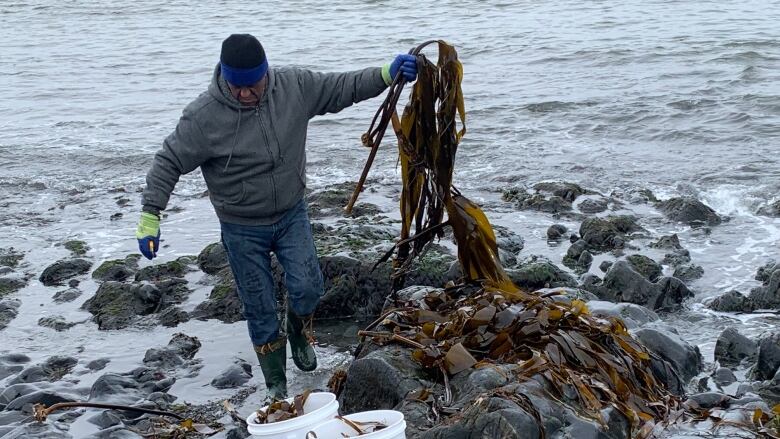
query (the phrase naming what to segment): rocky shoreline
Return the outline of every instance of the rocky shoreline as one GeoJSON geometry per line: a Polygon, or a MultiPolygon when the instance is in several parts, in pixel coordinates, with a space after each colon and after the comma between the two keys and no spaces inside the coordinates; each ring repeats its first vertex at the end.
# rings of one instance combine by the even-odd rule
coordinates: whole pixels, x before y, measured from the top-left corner
{"type": "MultiPolygon", "coordinates": [[[[524,252],[525,240],[518,231],[495,226],[502,264],[513,282],[529,291],[556,292],[585,301],[594,317],[622,317],[633,336],[657,357],[652,371],[672,392],[701,410],[718,410],[722,419],[749,420],[757,408],[768,414],[780,400],[780,332],[768,333],[752,340],[730,326],[717,339],[714,358],[702,358],[699,348],[684,340],[678,329],[664,322],[665,317],[687,307],[695,292],[687,284],[707,275],[676,234],[656,236],[641,225],[644,219],[626,213],[626,206],[643,205],[674,221],[706,230],[728,221],[696,198],[684,197],[659,200],[648,190],[606,195],[566,182],[544,182],[528,188],[507,188],[503,193],[504,207],[545,213],[581,223],[577,231],[558,223],[548,228],[545,238],[553,245],[569,245],[561,262],[524,252]]],[[[100,372],[109,360],[81,361],[78,357],[54,355],[36,365],[25,354],[10,353],[0,356],[0,438],[72,438],[68,426],[85,413],[99,430],[89,438],[134,438],[154,427],[150,417],[127,412],[73,410],[52,415],[44,425],[31,422],[31,404],[89,400],[178,411],[227,426],[217,437],[246,438],[246,431],[234,424],[218,403],[196,406],[177,404],[178,395],[168,393],[178,377],[199,377],[207,387],[236,390],[232,401],[242,414],[256,409],[243,404],[248,395],[263,389],[250,364],[237,358],[217,376],[200,377],[203,365],[198,356],[201,340],[178,332],[167,345],[138,348],[138,367],[123,373],[104,373],[90,387],[79,386],[79,374],[100,372]]],[[[503,437],[538,437],[542,427],[547,437],[625,438],[633,434],[625,417],[615,410],[603,414],[603,423],[581,417],[573,401],[565,404],[552,398],[541,380],[513,383],[509,365],[463,370],[449,382],[453,393],[448,409],[460,413],[456,418],[433,412],[433,400],[445,392],[439,379],[424,372],[404,348],[366,343],[356,346],[356,358],[348,367],[340,399],[343,413],[382,408],[401,410],[407,416],[409,438],[503,437]]],[[[222,246],[218,242],[205,247],[199,254],[140,268],[138,254],[98,263],[90,258],[86,241],[62,242],[72,256],[55,262],[39,273],[30,272],[23,253],[11,247],[0,248],[0,331],[13,324],[23,299],[17,292],[33,282],[57,288],[51,301],[62,304],[85,299],[81,306],[100,331],[151,330],[158,326],[173,328],[191,320],[231,323],[242,321],[241,308],[222,246]],[[209,296],[188,311],[181,305],[190,299],[194,287],[187,278],[194,273],[210,290],[209,296]],[[80,287],[87,277],[98,287],[90,292],[80,287]]],[[[359,203],[352,218],[338,216],[353,186],[345,183],[309,195],[310,212],[326,288],[317,316],[320,321],[374,317],[381,313],[391,288],[389,263],[371,269],[398,236],[398,222],[381,214],[378,206],[359,203]]],[[[746,294],[731,290],[707,304],[713,311],[735,313],[780,310],[780,262],[770,261],[757,268],[756,279],[763,284],[746,294]]],[[[402,295],[409,297],[461,278],[449,236],[430,249],[407,279],[402,295]]],[[[60,335],[85,321],[72,321],[66,314],[39,319],[38,324],[60,335]]],[[[282,304],[284,295],[283,273],[275,259],[272,265],[282,304]]],[[[728,427],[718,432],[730,438],[728,427]]]]}

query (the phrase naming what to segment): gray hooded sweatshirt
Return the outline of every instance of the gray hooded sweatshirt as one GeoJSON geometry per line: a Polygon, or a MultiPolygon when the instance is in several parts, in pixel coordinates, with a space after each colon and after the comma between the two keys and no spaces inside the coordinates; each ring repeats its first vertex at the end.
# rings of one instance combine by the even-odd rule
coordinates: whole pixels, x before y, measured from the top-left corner
{"type": "Polygon", "coordinates": [[[174,132],[165,139],[161,150],[157,152],[146,178],[146,186],[142,198],[143,210],[154,213],[164,210],[179,177],[200,167],[207,185],[210,199],[220,220],[227,223],[246,225],[265,225],[275,223],[304,196],[306,177],[306,163],[305,146],[308,122],[313,116],[337,112],[353,104],[378,95],[387,87],[381,75],[381,68],[372,68],[346,73],[320,73],[295,68],[273,69],[268,70],[268,84],[259,104],[255,107],[243,106],[225,90],[226,84],[217,65],[208,89],[185,108],[174,132]]]}

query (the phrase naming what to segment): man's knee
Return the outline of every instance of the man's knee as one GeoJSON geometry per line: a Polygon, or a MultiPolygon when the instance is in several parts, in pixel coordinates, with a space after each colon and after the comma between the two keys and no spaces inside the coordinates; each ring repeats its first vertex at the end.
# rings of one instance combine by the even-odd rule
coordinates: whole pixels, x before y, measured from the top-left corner
{"type": "MultiPolygon", "coordinates": [[[[288,300],[293,311],[298,315],[308,315],[313,312],[322,296],[324,289],[321,272],[316,275],[307,278],[302,282],[293,282],[287,285],[288,291],[288,300]]],[[[296,279],[299,281],[302,279],[296,279]]]]}

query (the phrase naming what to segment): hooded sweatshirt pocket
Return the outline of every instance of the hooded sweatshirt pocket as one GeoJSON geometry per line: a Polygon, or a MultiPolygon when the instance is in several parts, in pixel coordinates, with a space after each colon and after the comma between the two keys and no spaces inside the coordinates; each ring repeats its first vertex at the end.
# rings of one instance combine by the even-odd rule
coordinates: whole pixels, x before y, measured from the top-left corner
{"type": "Polygon", "coordinates": [[[272,215],[275,211],[273,182],[271,176],[257,176],[243,181],[240,195],[237,199],[227,200],[223,206],[224,211],[232,215],[244,217],[264,217],[272,215]]]}

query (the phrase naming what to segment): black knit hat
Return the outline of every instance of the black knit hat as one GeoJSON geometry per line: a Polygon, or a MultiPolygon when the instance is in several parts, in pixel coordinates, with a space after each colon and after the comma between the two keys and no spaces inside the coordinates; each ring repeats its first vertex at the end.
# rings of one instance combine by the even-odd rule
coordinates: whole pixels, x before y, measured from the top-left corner
{"type": "Polygon", "coordinates": [[[253,36],[249,34],[232,34],[222,42],[220,61],[230,67],[242,69],[253,68],[259,66],[267,59],[263,48],[260,42],[253,36]]]}
{"type": "Polygon", "coordinates": [[[232,34],[223,41],[220,58],[223,77],[233,84],[242,86],[251,84],[262,78],[268,68],[268,64],[264,50],[260,42],[253,36],[249,34],[232,34]]]}

